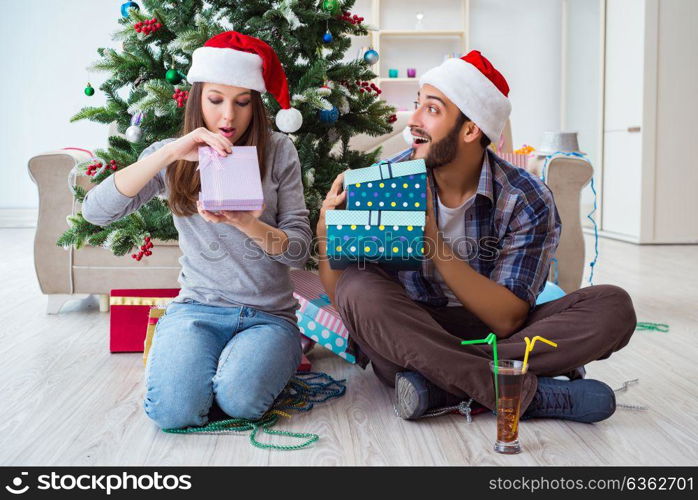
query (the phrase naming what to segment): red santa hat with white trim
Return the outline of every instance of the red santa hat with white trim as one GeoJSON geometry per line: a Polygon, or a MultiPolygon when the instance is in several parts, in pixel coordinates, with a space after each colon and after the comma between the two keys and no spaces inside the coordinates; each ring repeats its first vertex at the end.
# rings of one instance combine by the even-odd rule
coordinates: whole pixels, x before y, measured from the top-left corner
{"type": "Polygon", "coordinates": [[[297,131],[302,126],[302,114],[296,109],[291,107],[287,78],[277,55],[269,45],[260,39],[232,31],[227,31],[214,36],[201,47],[194,50],[192,57],[192,63],[186,78],[190,83],[201,82],[215,83],[252,89],[261,92],[270,92],[282,109],[277,113],[275,121],[277,126],[281,131],[289,133],[297,131]]]}
{"type": "Polygon", "coordinates": [[[478,51],[473,50],[461,58],[454,58],[448,59],[438,66],[427,71],[420,79],[420,86],[427,84],[434,86],[453,102],[469,119],[473,121],[492,142],[497,144],[511,112],[511,104],[508,98],[509,87],[505,79],[497,69],[478,51]]]}

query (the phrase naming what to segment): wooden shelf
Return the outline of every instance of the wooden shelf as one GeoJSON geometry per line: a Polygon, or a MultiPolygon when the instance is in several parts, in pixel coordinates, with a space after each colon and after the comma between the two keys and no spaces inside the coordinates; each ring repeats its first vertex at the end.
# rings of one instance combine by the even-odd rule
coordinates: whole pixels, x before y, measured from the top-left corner
{"type": "Polygon", "coordinates": [[[462,37],[466,34],[461,30],[448,30],[444,31],[432,30],[378,30],[378,36],[393,36],[416,37],[428,36],[432,37],[449,36],[455,36],[462,37]]]}
{"type": "Polygon", "coordinates": [[[399,1],[391,0],[390,5],[380,5],[386,0],[370,0],[371,10],[370,24],[376,28],[370,31],[371,45],[382,57],[370,68],[377,75],[383,75],[372,80],[385,91],[380,98],[400,108],[411,109],[413,101],[407,96],[418,89],[419,77],[427,68],[436,66],[442,62],[444,52],[464,54],[468,52],[470,41],[470,0],[453,0],[461,7],[448,9],[449,19],[438,24],[429,25],[430,29],[414,29],[414,24],[405,22],[405,16],[390,17],[390,7],[399,9],[399,1]],[[407,78],[404,68],[417,66],[409,61],[409,50],[423,45],[428,59],[422,61],[416,78],[407,78]],[[387,68],[402,68],[399,73],[400,78],[389,78],[387,68]],[[402,18],[401,22],[390,23],[386,25],[385,21],[402,18]],[[380,29],[390,25],[398,29],[380,29]],[[441,45],[445,46],[442,52],[437,48],[441,45]],[[385,53],[381,52],[385,46],[385,53]],[[393,97],[396,101],[392,102],[393,97]]]}

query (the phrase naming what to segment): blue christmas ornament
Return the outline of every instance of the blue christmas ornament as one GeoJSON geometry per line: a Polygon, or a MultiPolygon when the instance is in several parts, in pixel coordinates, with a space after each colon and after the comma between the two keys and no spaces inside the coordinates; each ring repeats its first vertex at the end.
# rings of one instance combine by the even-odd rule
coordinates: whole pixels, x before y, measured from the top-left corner
{"type": "Polygon", "coordinates": [[[121,5],[121,13],[123,17],[128,18],[129,16],[128,10],[129,8],[133,8],[137,10],[141,10],[138,4],[132,1],[127,1],[121,5]]]}
{"type": "Polygon", "coordinates": [[[323,36],[323,42],[326,43],[330,43],[333,41],[333,37],[330,31],[328,29],[323,36]]]}
{"type": "Polygon", "coordinates": [[[379,55],[377,51],[373,49],[369,49],[371,50],[366,51],[363,57],[364,57],[365,62],[372,65],[377,63],[379,59],[379,55]]]}
{"type": "Polygon", "coordinates": [[[318,112],[319,118],[322,123],[333,123],[337,121],[340,115],[339,111],[337,107],[333,106],[331,110],[321,110],[318,112]]]}

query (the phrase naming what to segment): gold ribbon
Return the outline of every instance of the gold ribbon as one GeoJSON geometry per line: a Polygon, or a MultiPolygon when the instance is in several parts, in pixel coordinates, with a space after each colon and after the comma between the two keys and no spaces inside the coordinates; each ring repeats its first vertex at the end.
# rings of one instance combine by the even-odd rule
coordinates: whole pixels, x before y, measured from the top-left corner
{"type": "Polygon", "coordinates": [[[110,306],[145,306],[166,305],[173,301],[175,297],[128,297],[112,296],[110,299],[110,306]]]}

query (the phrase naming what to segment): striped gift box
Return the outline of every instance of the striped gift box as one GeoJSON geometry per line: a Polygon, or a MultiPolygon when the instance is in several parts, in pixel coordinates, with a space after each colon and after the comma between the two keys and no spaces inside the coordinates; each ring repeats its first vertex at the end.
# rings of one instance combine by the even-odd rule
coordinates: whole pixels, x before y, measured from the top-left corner
{"type": "Polygon", "coordinates": [[[346,360],[352,363],[356,362],[354,355],[349,348],[349,333],[343,323],[339,314],[329,301],[318,275],[308,271],[293,270],[290,274],[294,284],[294,297],[300,302],[300,307],[296,313],[299,329],[307,337],[346,360]]]}
{"type": "Polygon", "coordinates": [[[497,153],[498,156],[513,165],[525,169],[527,165],[530,155],[521,154],[517,153],[497,153]]]}

